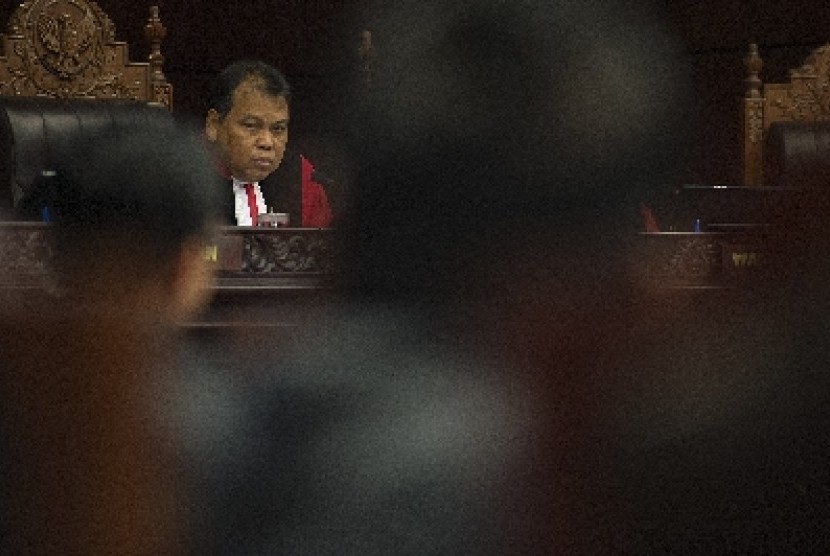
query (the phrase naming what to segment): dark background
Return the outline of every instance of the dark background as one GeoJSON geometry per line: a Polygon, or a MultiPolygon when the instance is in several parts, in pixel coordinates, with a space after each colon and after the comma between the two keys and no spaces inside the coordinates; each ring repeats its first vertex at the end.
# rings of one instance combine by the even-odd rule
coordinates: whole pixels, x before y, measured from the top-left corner
{"type": "MultiPolygon", "coordinates": [[[[214,74],[231,60],[246,57],[263,58],[285,71],[294,89],[292,139],[305,150],[334,162],[335,169],[344,156],[340,140],[350,124],[343,109],[352,90],[357,69],[356,52],[360,30],[368,26],[371,0],[236,0],[228,3],[211,0],[156,0],[168,35],[162,45],[165,73],[174,87],[174,111],[180,114],[202,118],[202,102],[214,74]]],[[[779,82],[786,79],[788,69],[801,65],[812,49],[830,40],[830,4],[806,0],[778,1],[740,1],[706,0],[679,2],[665,0],[661,16],[682,45],[682,63],[691,68],[694,91],[687,121],[692,140],[685,156],[677,162],[676,183],[737,184],[740,178],[740,106],[744,88],[743,58],[750,42],[758,42],[764,65],[761,76],[764,81],[779,82]]],[[[149,51],[143,29],[152,0],[97,0],[116,25],[117,38],[129,42],[133,61],[145,61],[149,51]]],[[[0,21],[7,21],[17,3],[6,0],[0,5],[0,21]]],[[[383,43],[376,43],[377,55],[383,57],[383,43]]],[[[373,30],[380,37],[383,30],[373,30]]]]}

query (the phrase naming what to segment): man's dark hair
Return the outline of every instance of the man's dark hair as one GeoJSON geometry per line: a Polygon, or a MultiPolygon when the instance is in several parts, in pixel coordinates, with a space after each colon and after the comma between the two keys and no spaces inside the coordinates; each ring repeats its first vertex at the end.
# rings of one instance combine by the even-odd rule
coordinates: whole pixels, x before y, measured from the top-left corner
{"type": "Polygon", "coordinates": [[[223,69],[215,80],[207,101],[207,109],[216,110],[220,118],[224,118],[231,110],[233,93],[240,84],[249,80],[254,80],[257,88],[270,96],[277,97],[284,97],[286,101],[290,101],[290,85],[281,72],[272,66],[262,61],[256,60],[243,60],[232,63],[223,69]]]}

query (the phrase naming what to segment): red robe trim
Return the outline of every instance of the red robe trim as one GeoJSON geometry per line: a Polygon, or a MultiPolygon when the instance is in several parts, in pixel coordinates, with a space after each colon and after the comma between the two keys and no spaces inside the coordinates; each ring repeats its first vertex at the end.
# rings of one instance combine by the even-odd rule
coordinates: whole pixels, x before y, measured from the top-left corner
{"type": "Polygon", "coordinates": [[[313,175],[314,167],[308,159],[301,155],[301,176],[302,198],[302,227],[313,227],[317,228],[330,227],[332,220],[332,211],[327,196],[323,187],[317,182],[313,180],[313,175]]]}

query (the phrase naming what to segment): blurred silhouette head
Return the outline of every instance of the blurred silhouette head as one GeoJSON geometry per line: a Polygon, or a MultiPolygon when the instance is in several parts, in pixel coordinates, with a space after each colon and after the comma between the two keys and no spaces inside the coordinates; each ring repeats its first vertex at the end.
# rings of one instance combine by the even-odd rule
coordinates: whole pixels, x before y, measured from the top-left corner
{"type": "Polygon", "coordinates": [[[53,256],[58,279],[68,295],[89,301],[114,303],[113,309],[145,299],[136,310],[153,309],[177,318],[194,309],[202,302],[210,274],[203,248],[219,218],[219,185],[203,147],[194,131],[180,127],[166,112],[157,115],[133,126],[129,135],[101,138],[79,148],[76,155],[44,172],[40,186],[49,190],[54,216],[53,256]]]}
{"type": "Polygon", "coordinates": [[[169,328],[204,303],[210,272],[203,248],[220,213],[217,179],[195,130],[181,129],[167,112],[160,109],[112,133],[92,139],[74,138],[78,150],[47,167],[37,185],[53,214],[53,224],[42,232],[50,241],[56,289],[20,290],[24,295],[0,306],[3,316],[0,332],[0,365],[5,371],[0,382],[0,478],[0,489],[10,501],[1,519],[0,552],[139,553],[172,553],[181,548],[181,501],[172,443],[162,428],[166,363],[173,354],[169,328]]]}
{"type": "Polygon", "coordinates": [[[599,233],[624,236],[637,211],[627,206],[664,180],[677,145],[684,80],[672,40],[645,6],[629,7],[620,2],[566,2],[471,0],[432,3],[404,2],[376,10],[372,29],[381,45],[365,144],[361,147],[362,169],[354,189],[348,236],[352,287],[362,292],[414,295],[458,292],[461,285],[489,282],[491,287],[519,267],[563,256],[589,255],[591,238],[599,233]]]}

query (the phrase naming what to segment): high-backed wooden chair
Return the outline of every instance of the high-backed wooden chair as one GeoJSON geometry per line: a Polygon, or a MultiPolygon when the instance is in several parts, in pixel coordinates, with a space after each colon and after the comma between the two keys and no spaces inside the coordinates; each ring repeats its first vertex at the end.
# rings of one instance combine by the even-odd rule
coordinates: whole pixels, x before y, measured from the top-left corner
{"type": "Polygon", "coordinates": [[[779,186],[830,186],[830,43],[820,47],[812,52],[801,67],[790,70],[789,81],[785,83],[763,83],[759,76],[763,64],[756,44],[751,44],[745,61],[747,71],[745,96],[743,104],[743,185],[752,186],[768,185],[779,186]]]}
{"type": "Polygon", "coordinates": [[[127,43],[115,41],[115,29],[112,22],[93,0],[29,0],[18,6],[9,21],[6,34],[0,35],[0,193],[0,220],[17,219],[38,219],[37,206],[31,206],[39,176],[69,154],[71,147],[95,136],[105,134],[116,138],[128,134],[133,121],[154,117],[151,112],[165,112],[169,118],[172,105],[172,87],[163,75],[160,45],[166,31],[159,18],[157,5],[152,7],[144,31],[152,46],[148,62],[130,62],[127,43]]]}
{"type": "Polygon", "coordinates": [[[128,52],[128,46],[125,42],[115,41],[115,25],[93,0],[27,0],[14,11],[4,34],[0,34],[0,96],[28,96],[118,98],[161,104],[170,109],[172,105],[172,87],[163,74],[163,57],[159,48],[166,31],[160,20],[157,6],[150,7],[150,16],[145,26],[145,34],[151,45],[148,62],[130,62],[128,52]]]}

